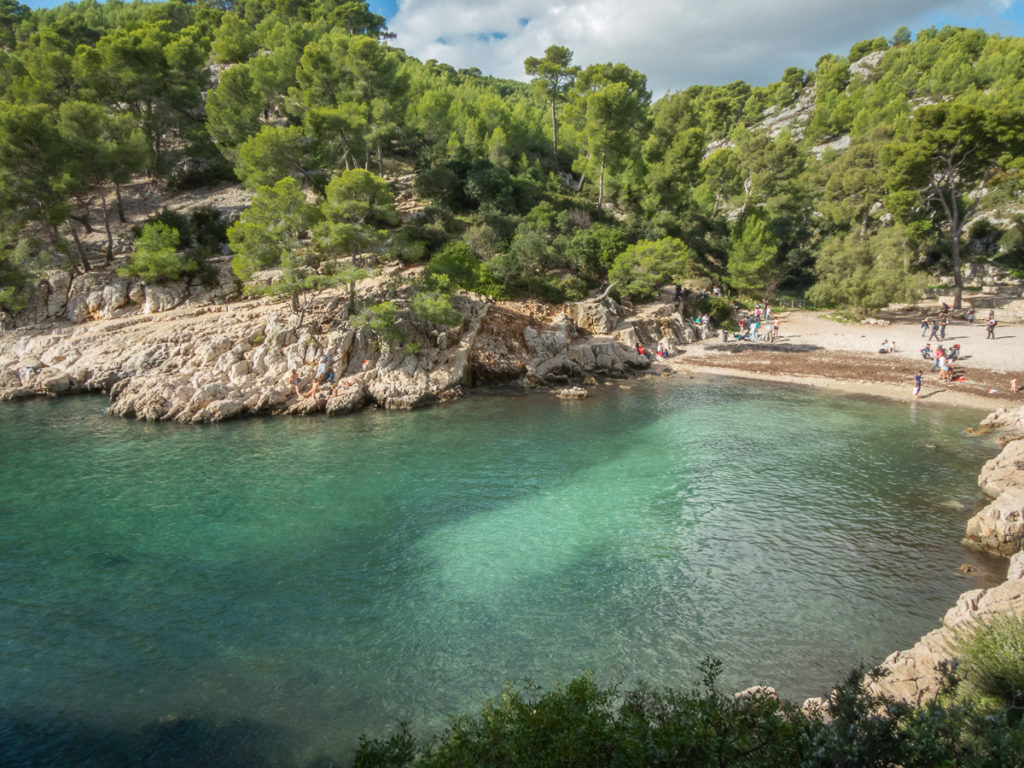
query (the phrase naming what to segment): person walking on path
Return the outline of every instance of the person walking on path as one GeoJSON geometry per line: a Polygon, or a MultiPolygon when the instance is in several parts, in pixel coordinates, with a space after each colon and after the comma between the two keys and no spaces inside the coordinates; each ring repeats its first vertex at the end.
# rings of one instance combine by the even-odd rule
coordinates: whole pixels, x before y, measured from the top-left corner
{"type": "Polygon", "coordinates": [[[927,335],[930,325],[930,318],[926,317],[922,319],[921,328],[921,336],[924,337],[927,335]]]}
{"type": "Polygon", "coordinates": [[[975,316],[975,311],[972,305],[967,311],[966,316],[969,326],[973,327],[975,316]]]}
{"type": "Polygon", "coordinates": [[[990,313],[987,328],[987,338],[995,340],[995,329],[997,325],[998,321],[994,318],[994,313],[990,313]]]}
{"type": "Polygon", "coordinates": [[[937,320],[932,320],[930,328],[930,335],[928,338],[929,341],[933,339],[938,340],[939,326],[937,320]]]}

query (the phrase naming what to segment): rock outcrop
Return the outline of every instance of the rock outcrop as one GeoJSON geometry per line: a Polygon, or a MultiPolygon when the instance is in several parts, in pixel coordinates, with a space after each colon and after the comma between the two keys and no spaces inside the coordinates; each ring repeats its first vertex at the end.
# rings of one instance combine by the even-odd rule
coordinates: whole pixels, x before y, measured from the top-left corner
{"type": "Polygon", "coordinates": [[[964,542],[999,555],[1010,556],[1020,551],[1024,545],[1024,488],[1013,488],[1006,490],[968,521],[964,542]]]}
{"type": "Polygon", "coordinates": [[[45,323],[82,323],[87,321],[120,318],[141,314],[152,314],[179,308],[195,308],[215,304],[223,304],[241,298],[240,285],[231,271],[229,258],[221,257],[211,262],[217,278],[214,285],[208,286],[198,281],[187,281],[150,285],[139,279],[122,277],[110,272],[89,272],[72,276],[65,271],[49,270],[42,275],[31,304],[13,318],[3,317],[6,327],[36,326],[45,323]]]}
{"type": "Polygon", "coordinates": [[[151,420],[204,423],[260,414],[343,414],[371,405],[392,409],[417,408],[461,397],[467,388],[486,383],[519,382],[526,386],[576,387],[587,377],[623,377],[650,367],[650,360],[636,352],[637,341],[653,347],[660,340],[667,346],[693,338],[693,328],[668,304],[627,320],[628,311],[607,297],[554,308],[537,303],[500,305],[470,293],[454,297],[462,324],[447,329],[416,320],[408,309],[408,298],[383,281],[369,281],[360,288],[364,302],[394,300],[403,344],[380,339],[349,324],[347,303],[341,294],[326,292],[300,329],[288,306],[263,299],[166,310],[182,298],[173,287],[147,288],[133,298],[134,283],[124,280],[94,292],[93,309],[75,318],[101,318],[95,322],[18,329],[0,335],[0,399],[107,391],[113,415],[151,420]],[[334,374],[334,386],[313,386],[314,372],[322,358],[334,374]],[[298,372],[298,384],[289,381],[292,370],[298,372]]]}
{"type": "Polygon", "coordinates": [[[1017,439],[1007,443],[1000,454],[985,464],[979,477],[979,485],[984,493],[990,497],[995,498],[1005,491],[1012,489],[1024,489],[1024,439],[1017,439]]]}

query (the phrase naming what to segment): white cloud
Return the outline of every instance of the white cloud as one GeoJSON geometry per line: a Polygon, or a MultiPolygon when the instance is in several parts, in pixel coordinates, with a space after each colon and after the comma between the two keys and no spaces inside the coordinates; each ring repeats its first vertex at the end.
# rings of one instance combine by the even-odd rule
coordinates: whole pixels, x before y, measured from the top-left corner
{"type": "Polygon", "coordinates": [[[854,42],[891,33],[904,24],[915,32],[942,13],[974,18],[989,13],[994,22],[1009,0],[860,0],[853,2],[817,0],[601,0],[400,0],[397,12],[388,27],[399,36],[393,43],[421,60],[436,59],[459,68],[476,67],[493,76],[525,79],[522,61],[528,56],[541,56],[548,45],[565,45],[574,51],[574,63],[623,62],[644,73],[655,96],[695,84],[721,84],[740,79],[757,85],[777,81],[787,66],[812,67],[819,56],[829,52],[845,54],[854,42]]]}

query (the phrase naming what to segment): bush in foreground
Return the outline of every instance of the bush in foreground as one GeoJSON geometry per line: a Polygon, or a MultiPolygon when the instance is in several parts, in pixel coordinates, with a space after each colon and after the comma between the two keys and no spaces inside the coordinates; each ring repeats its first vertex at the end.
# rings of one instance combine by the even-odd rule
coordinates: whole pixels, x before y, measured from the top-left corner
{"type": "Polygon", "coordinates": [[[454,717],[445,732],[426,740],[417,739],[406,725],[388,739],[362,739],[354,763],[357,768],[415,766],[587,767],[682,766],[689,768],[756,768],[774,766],[797,766],[809,768],[862,767],[933,768],[937,766],[991,767],[1024,765],[1024,727],[1009,724],[1004,713],[983,710],[957,694],[958,680],[952,678],[938,701],[918,708],[871,696],[866,690],[864,673],[853,671],[821,712],[806,712],[761,690],[738,696],[722,693],[717,684],[721,663],[705,659],[701,684],[689,692],[651,689],[643,685],[626,692],[598,686],[590,675],[546,692],[530,685],[522,691],[511,687],[485,705],[480,715],[454,717]]]}

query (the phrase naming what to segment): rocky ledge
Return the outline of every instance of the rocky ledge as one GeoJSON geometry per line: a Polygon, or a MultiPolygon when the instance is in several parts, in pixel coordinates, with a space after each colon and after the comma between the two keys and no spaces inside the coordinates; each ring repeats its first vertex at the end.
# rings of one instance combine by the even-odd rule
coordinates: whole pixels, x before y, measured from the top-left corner
{"type": "Polygon", "coordinates": [[[0,336],[0,400],[91,392],[109,393],[111,414],[142,419],[202,423],[255,415],[345,413],[369,406],[409,410],[461,397],[466,388],[481,384],[516,382],[524,386],[581,386],[587,377],[624,377],[650,366],[650,361],[635,351],[635,344],[675,346],[693,340],[698,332],[668,303],[635,317],[608,297],[553,308],[542,304],[495,303],[477,294],[461,293],[452,298],[462,322],[449,328],[416,320],[399,282],[380,279],[359,286],[362,306],[389,299],[397,308],[395,323],[403,342],[390,342],[351,322],[347,296],[326,292],[299,327],[289,306],[264,299],[155,312],[144,304],[121,317],[78,324],[54,323],[8,331],[0,336]],[[321,361],[334,374],[332,387],[313,383],[321,361]]]}

